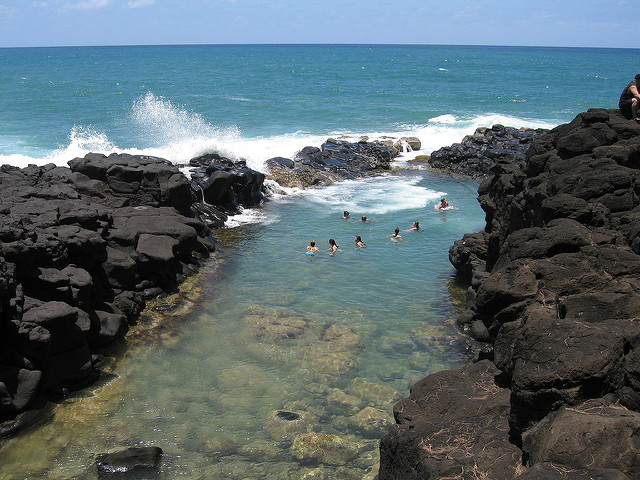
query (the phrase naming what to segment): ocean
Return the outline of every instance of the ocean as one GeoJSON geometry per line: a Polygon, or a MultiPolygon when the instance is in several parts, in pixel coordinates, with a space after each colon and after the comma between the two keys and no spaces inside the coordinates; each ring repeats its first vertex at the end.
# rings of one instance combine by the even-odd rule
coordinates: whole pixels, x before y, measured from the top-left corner
{"type": "MultiPolygon", "coordinates": [[[[469,362],[475,348],[454,323],[464,304],[464,286],[457,284],[447,250],[456,239],[484,227],[484,215],[476,200],[477,182],[422,169],[403,169],[385,175],[309,190],[281,189],[262,206],[230,218],[225,228],[216,232],[219,249],[197,277],[189,279],[179,294],[153,302],[125,343],[106,352],[101,379],[95,386],[74,394],[52,408],[52,419],[0,444],[1,478],[95,479],[95,455],[134,445],[157,445],[164,449],[162,478],[209,479],[375,478],[377,463],[377,443],[392,420],[392,406],[422,376],[469,362]],[[266,324],[282,325],[297,334],[283,337],[259,335],[266,324]],[[321,250],[314,256],[305,255],[305,246],[314,238],[321,250]],[[445,196],[453,207],[442,213],[433,207],[445,196]],[[327,239],[334,238],[341,250],[330,256],[327,239]],[[317,453],[321,442],[333,455],[330,459],[317,453]],[[355,247],[356,234],[365,240],[366,248],[355,247]],[[402,238],[389,237],[398,226],[402,238]],[[410,230],[416,220],[422,225],[419,231],[410,230]]],[[[591,108],[616,108],[620,91],[636,75],[640,49],[385,45],[204,45],[188,46],[29,48],[0,49],[0,165],[59,164],[90,152],[123,152],[163,157],[187,169],[189,158],[215,151],[263,172],[266,159],[276,156],[291,157],[304,146],[319,146],[328,137],[361,138],[417,136],[423,145],[419,151],[404,152],[395,165],[456,142],[479,128],[500,124],[516,127],[552,128],[591,108]]]]}

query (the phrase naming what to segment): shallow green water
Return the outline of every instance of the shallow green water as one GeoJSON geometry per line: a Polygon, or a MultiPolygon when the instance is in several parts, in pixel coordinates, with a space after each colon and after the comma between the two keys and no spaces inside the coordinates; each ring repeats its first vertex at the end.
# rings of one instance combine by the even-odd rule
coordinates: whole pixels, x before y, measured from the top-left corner
{"type": "Polygon", "coordinates": [[[379,439],[393,420],[392,407],[414,382],[429,373],[458,366],[468,359],[466,339],[458,333],[452,320],[457,310],[450,297],[457,289],[447,254],[453,240],[482,227],[482,213],[476,202],[476,183],[412,172],[398,176],[346,183],[300,195],[277,198],[252,214],[262,221],[218,232],[220,249],[198,278],[189,280],[182,293],[153,305],[125,342],[106,357],[103,368],[108,372],[101,384],[72,398],[56,409],[53,420],[6,443],[0,452],[0,472],[3,479],[42,478],[54,479],[95,478],[94,455],[134,445],[157,445],[164,450],[161,478],[227,479],[373,478],[377,472],[379,439]],[[432,207],[444,193],[455,208],[440,213],[432,207]],[[313,237],[321,249],[315,256],[305,256],[305,247],[313,237]],[[341,250],[329,256],[328,238],[335,238],[341,250]],[[354,235],[361,235],[368,246],[355,249],[354,235]],[[403,238],[394,242],[389,236],[397,225],[403,238]],[[415,220],[423,227],[418,231],[408,231],[415,220]],[[351,220],[341,219],[344,209],[351,211],[351,220]],[[363,213],[373,220],[367,224],[358,220],[363,213]]]}

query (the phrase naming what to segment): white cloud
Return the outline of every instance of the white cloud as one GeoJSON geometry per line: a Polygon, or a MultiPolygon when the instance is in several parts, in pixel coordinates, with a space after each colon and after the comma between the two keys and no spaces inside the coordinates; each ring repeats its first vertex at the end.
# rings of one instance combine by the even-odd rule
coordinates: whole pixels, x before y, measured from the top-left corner
{"type": "Polygon", "coordinates": [[[104,8],[108,6],[113,0],[84,0],[73,3],[65,5],[67,9],[86,10],[92,10],[104,8]]]}
{"type": "Polygon", "coordinates": [[[3,5],[4,4],[0,4],[0,17],[8,17],[13,15],[17,13],[17,9],[15,7],[3,5]]]}
{"type": "Polygon", "coordinates": [[[156,3],[156,0],[130,0],[125,6],[125,8],[141,8],[145,7],[150,6],[156,3]]]}

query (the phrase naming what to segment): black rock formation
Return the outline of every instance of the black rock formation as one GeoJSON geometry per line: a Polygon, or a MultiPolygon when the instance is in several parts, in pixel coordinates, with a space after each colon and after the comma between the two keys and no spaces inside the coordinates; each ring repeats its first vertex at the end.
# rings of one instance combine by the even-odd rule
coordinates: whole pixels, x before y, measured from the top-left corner
{"type": "Polygon", "coordinates": [[[357,178],[382,172],[390,169],[390,161],[399,154],[397,149],[390,145],[377,141],[370,142],[364,140],[354,143],[343,140],[329,139],[319,147],[306,147],[297,153],[293,159],[277,157],[268,160],[267,165],[269,172],[268,176],[282,186],[304,188],[314,186],[325,186],[342,180],[357,178]]]}
{"type": "Polygon", "coordinates": [[[478,370],[487,360],[459,371],[439,372],[413,386],[410,397],[397,404],[394,410],[397,423],[382,441],[380,479],[477,478],[507,479],[520,478],[640,478],[640,125],[622,117],[618,110],[593,109],[581,114],[570,123],[538,135],[527,152],[525,165],[501,159],[491,169],[492,176],[479,187],[479,200],[486,214],[486,230],[460,239],[450,250],[450,260],[469,285],[467,310],[460,320],[492,345],[494,369],[478,370]],[[493,406],[494,398],[510,397],[498,408],[493,406]],[[485,457],[485,444],[500,469],[485,457]]]}
{"type": "Polygon", "coordinates": [[[473,135],[465,136],[461,142],[445,147],[433,152],[428,161],[429,165],[433,168],[447,171],[453,173],[474,178],[485,178],[491,175],[491,168],[499,162],[505,160],[520,167],[524,164],[527,151],[535,137],[544,131],[543,129],[518,129],[497,124],[490,128],[478,128],[473,135]]]}
{"type": "MultiPolygon", "coordinates": [[[[165,160],[143,156],[90,154],[70,161],[69,168],[50,165],[20,168],[0,166],[0,349],[0,423],[0,433],[4,436],[38,418],[29,411],[94,381],[99,373],[94,366],[101,348],[123,337],[131,324],[135,323],[148,298],[175,290],[185,277],[197,271],[200,263],[215,249],[209,228],[192,208],[195,194],[188,179],[174,166],[165,160]]],[[[227,211],[259,200],[263,176],[248,169],[230,167],[223,173],[232,180],[218,183],[210,179],[217,171],[198,177],[206,184],[205,197],[212,207],[227,211]]]]}

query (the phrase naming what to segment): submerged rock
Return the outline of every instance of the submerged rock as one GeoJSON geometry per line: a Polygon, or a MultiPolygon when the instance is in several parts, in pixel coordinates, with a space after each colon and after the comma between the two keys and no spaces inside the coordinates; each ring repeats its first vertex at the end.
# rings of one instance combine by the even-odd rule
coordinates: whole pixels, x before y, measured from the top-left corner
{"type": "Polygon", "coordinates": [[[378,438],[382,436],[393,423],[392,418],[388,413],[380,409],[368,406],[363,409],[353,416],[351,424],[356,430],[369,437],[378,438]]]}
{"type": "Polygon", "coordinates": [[[343,465],[352,460],[358,455],[358,448],[335,435],[324,433],[303,433],[296,436],[291,447],[291,452],[295,459],[302,462],[315,462],[330,465],[343,465]]]}
{"type": "Polygon", "coordinates": [[[157,447],[130,447],[125,450],[112,453],[99,455],[96,461],[96,465],[101,478],[116,478],[116,474],[128,474],[134,472],[142,473],[159,472],[161,459],[163,452],[161,448],[157,447]]]}
{"type": "Polygon", "coordinates": [[[282,307],[272,307],[256,305],[250,308],[248,314],[243,317],[243,322],[245,326],[255,338],[262,341],[275,342],[291,339],[299,338],[307,332],[309,327],[309,320],[293,311],[282,307]]]}
{"type": "Polygon", "coordinates": [[[347,393],[359,397],[368,404],[378,406],[382,408],[386,408],[394,402],[401,398],[400,393],[395,389],[391,387],[366,380],[362,378],[354,378],[349,384],[346,389],[347,393]]]}
{"type": "Polygon", "coordinates": [[[291,440],[298,433],[311,431],[314,426],[317,422],[316,416],[309,412],[300,410],[293,411],[285,410],[278,410],[271,413],[267,420],[266,429],[270,437],[278,441],[291,440]]]}

